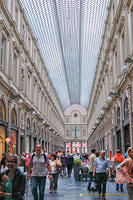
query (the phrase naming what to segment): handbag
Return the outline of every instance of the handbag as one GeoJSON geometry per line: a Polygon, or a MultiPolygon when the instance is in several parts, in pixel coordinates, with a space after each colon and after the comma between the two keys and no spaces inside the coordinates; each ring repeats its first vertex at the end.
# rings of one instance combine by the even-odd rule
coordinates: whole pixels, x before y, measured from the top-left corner
{"type": "Polygon", "coordinates": [[[60,161],[58,159],[56,166],[58,172],[60,172],[62,169],[62,165],[60,161]]]}

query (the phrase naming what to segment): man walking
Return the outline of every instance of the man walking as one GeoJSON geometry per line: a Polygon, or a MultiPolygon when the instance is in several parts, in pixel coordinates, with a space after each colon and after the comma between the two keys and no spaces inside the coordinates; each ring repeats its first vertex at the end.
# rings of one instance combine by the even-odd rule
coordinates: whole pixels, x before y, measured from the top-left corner
{"type": "Polygon", "coordinates": [[[106,191],[106,183],[108,178],[107,175],[107,167],[109,172],[109,177],[111,177],[111,175],[110,171],[111,165],[109,161],[110,160],[105,159],[105,151],[102,150],[100,153],[100,157],[96,158],[94,162],[93,176],[95,176],[95,172],[96,174],[96,182],[98,186],[99,193],[97,194],[101,195],[101,185],[103,185],[102,191],[102,195],[103,199],[105,199],[106,191]]]}
{"type": "Polygon", "coordinates": [[[89,157],[89,176],[90,176],[88,184],[88,190],[91,191],[90,186],[91,186],[91,182],[93,178],[93,171],[94,165],[93,165],[96,158],[96,149],[92,149],[91,151],[91,155],[89,157]]]}
{"type": "MultiPolygon", "coordinates": [[[[29,161],[28,172],[28,177],[29,179],[31,175],[32,177],[31,176],[32,184],[32,192],[34,199],[35,200],[44,200],[44,194],[46,181],[46,177],[48,174],[48,170],[50,174],[50,165],[48,157],[42,152],[42,148],[40,144],[37,144],[35,150],[36,148],[36,152],[32,154],[32,155],[29,161]],[[39,196],[38,198],[37,187],[39,184],[39,196]],[[32,173],[30,176],[31,169],[32,167],[32,173]]],[[[51,178],[51,174],[50,176],[49,174],[49,178],[51,178]]]]}

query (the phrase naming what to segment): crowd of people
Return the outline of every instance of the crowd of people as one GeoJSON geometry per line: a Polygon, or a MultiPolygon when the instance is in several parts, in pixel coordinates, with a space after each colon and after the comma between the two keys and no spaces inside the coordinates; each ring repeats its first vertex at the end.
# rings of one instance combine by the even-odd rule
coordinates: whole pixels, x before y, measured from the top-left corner
{"type": "Polygon", "coordinates": [[[80,154],[76,152],[74,154],[63,152],[50,153],[46,154],[39,143],[36,146],[35,152],[31,154],[27,154],[23,153],[20,158],[20,163],[23,167],[23,173],[18,165],[18,155],[9,155],[6,159],[6,154],[2,154],[2,158],[0,164],[1,171],[0,176],[0,199],[7,200],[20,200],[24,199],[24,195],[26,186],[26,173],[27,175],[27,179],[31,180],[32,194],[35,200],[43,200],[45,191],[46,180],[47,176],[50,182],[49,187],[49,193],[57,193],[58,185],[58,179],[61,175],[64,180],[68,174],[70,178],[72,173],[74,162],[74,160],[81,159],[82,162],[87,164],[89,168],[89,180],[87,188],[90,192],[92,190],[91,185],[93,180],[95,180],[97,192],[100,197],[102,195],[102,199],[106,199],[106,184],[108,179],[111,175],[115,176],[116,187],[116,191],[119,191],[119,188],[123,193],[123,184],[126,184],[129,198],[129,200],[133,200],[133,148],[129,146],[127,153],[123,156],[118,148],[116,154],[111,161],[105,157],[105,152],[104,150],[99,153],[96,152],[96,149],[92,149],[90,155],[86,155],[88,153],[80,154]]]}

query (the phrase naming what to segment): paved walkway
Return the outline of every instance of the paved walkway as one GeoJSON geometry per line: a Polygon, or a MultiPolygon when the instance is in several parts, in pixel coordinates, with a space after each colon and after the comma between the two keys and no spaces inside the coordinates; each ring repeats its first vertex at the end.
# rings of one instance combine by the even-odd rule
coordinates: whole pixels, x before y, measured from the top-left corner
{"type": "MultiPolygon", "coordinates": [[[[73,174],[71,178],[67,177],[65,179],[61,177],[59,177],[58,184],[58,190],[56,194],[55,193],[49,194],[49,181],[47,178],[45,193],[45,200],[87,200],[102,200],[102,197],[98,197],[97,194],[97,192],[88,192],[87,187],[87,182],[85,181],[76,182],[74,179],[73,174]]],[[[108,182],[107,185],[107,193],[106,200],[128,200],[127,191],[126,192],[126,187],[124,184],[124,192],[116,192],[115,189],[115,183],[113,182],[108,182]]],[[[30,187],[29,187],[27,195],[26,200],[33,200],[30,187]]]]}

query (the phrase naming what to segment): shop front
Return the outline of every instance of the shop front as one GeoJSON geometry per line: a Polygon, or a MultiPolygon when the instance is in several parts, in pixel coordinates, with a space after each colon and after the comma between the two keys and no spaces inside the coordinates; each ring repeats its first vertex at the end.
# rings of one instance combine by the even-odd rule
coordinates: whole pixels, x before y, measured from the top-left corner
{"type": "Polygon", "coordinates": [[[26,131],[27,129],[26,138],[26,153],[31,153],[31,136],[30,125],[30,121],[28,117],[27,122],[27,126],[26,131]]]}
{"type": "Polygon", "coordinates": [[[17,140],[18,142],[18,132],[17,121],[17,117],[15,109],[12,109],[11,116],[11,123],[9,137],[10,135],[10,144],[9,153],[12,154],[17,154],[18,152],[18,148],[17,150],[18,146],[17,144],[18,144],[17,140]]]}
{"type": "Polygon", "coordinates": [[[73,142],[72,145],[72,153],[76,153],[74,152],[80,153],[81,151],[80,152],[81,147],[81,143],[79,142],[73,142]]]}
{"type": "Polygon", "coordinates": [[[10,154],[17,154],[17,131],[13,130],[11,130],[10,135],[10,154]]]}
{"type": "Polygon", "coordinates": [[[5,153],[6,151],[5,141],[6,135],[7,126],[6,117],[6,112],[4,103],[1,99],[0,102],[0,161],[2,157],[2,153],[5,153]]]}
{"type": "Polygon", "coordinates": [[[71,143],[66,143],[66,150],[67,154],[69,152],[71,152],[71,143]]]}
{"type": "Polygon", "coordinates": [[[31,153],[31,135],[28,135],[27,133],[26,138],[26,153],[31,153]]]}
{"type": "Polygon", "coordinates": [[[5,153],[5,137],[6,133],[5,132],[5,128],[2,126],[0,126],[0,161],[2,157],[2,153],[5,153]]]}
{"type": "Polygon", "coordinates": [[[129,147],[130,143],[130,135],[129,120],[129,113],[128,102],[128,98],[126,97],[124,104],[124,120],[123,124],[124,134],[124,152],[128,151],[127,150],[127,144],[129,147]]]}
{"type": "Polygon", "coordinates": [[[87,153],[87,143],[82,143],[82,151],[83,153],[87,153]]]}
{"type": "Polygon", "coordinates": [[[20,137],[20,154],[21,154],[25,151],[24,148],[24,130],[21,130],[20,137]]]}
{"type": "Polygon", "coordinates": [[[36,136],[36,132],[35,121],[33,124],[33,151],[35,151],[36,143],[37,143],[36,136]]]}

